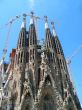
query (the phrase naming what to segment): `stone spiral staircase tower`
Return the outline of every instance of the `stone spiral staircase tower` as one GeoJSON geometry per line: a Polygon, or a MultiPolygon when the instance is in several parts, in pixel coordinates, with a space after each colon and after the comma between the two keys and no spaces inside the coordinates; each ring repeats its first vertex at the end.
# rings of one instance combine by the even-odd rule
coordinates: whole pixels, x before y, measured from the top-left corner
{"type": "Polygon", "coordinates": [[[52,27],[52,33],[49,27],[47,18],[46,16],[44,17],[45,21],[45,41],[40,46],[37,42],[37,35],[36,28],[34,20],[33,13],[31,14],[29,30],[27,32],[26,25],[26,18],[24,17],[19,35],[17,46],[16,53],[13,59],[15,59],[13,61],[14,63],[12,65],[13,69],[12,70],[13,74],[13,78],[9,83],[9,87],[10,101],[11,102],[10,105],[9,109],[12,110],[81,110],[80,104],[77,96],[74,92],[73,86],[70,80],[70,79],[67,68],[66,62],[62,48],[61,44],[57,35],[55,31],[54,22],[51,23],[52,27]]]}

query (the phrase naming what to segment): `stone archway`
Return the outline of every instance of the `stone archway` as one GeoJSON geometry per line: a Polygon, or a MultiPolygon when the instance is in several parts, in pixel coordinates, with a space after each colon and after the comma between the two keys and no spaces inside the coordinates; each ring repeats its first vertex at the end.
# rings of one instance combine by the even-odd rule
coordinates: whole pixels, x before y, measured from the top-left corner
{"type": "Polygon", "coordinates": [[[51,96],[48,94],[46,94],[43,99],[43,103],[42,110],[55,110],[54,105],[54,101],[52,97],[53,96],[51,96]]]}
{"type": "Polygon", "coordinates": [[[25,97],[24,95],[24,100],[22,105],[21,110],[31,110],[32,104],[31,106],[32,100],[30,93],[29,91],[28,93],[26,93],[25,97]]]}
{"type": "Polygon", "coordinates": [[[40,108],[37,110],[57,110],[56,107],[57,109],[55,97],[53,93],[53,89],[51,85],[50,84],[47,86],[45,86],[42,92],[42,94],[40,98],[40,103],[39,101],[40,108]]]}

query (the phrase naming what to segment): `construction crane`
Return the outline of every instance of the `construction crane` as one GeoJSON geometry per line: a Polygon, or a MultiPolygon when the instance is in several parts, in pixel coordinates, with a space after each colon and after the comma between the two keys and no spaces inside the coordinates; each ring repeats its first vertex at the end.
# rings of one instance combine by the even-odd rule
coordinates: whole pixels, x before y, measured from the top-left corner
{"type": "MultiPolygon", "coordinates": [[[[20,19],[20,16],[16,16],[16,17],[12,19],[7,23],[6,22],[5,26],[9,26],[8,32],[6,37],[5,46],[4,46],[2,58],[0,62],[0,71],[2,79],[3,81],[4,79],[3,80],[4,76],[3,78],[4,75],[4,62],[6,55],[9,41],[11,28],[13,22],[17,20],[19,17],[20,19]]],[[[8,66],[8,68],[5,74],[7,73],[10,66],[8,66]]]]}
{"type": "MultiPolygon", "coordinates": [[[[2,83],[3,82],[4,68],[4,62],[6,55],[9,41],[11,28],[13,22],[17,20],[17,19],[21,17],[19,14],[18,16],[17,16],[9,21],[9,22],[4,25],[5,26],[9,26],[9,29],[6,37],[5,46],[4,46],[2,58],[0,62],[0,71],[2,79],[2,83]]],[[[7,86],[12,77],[12,73],[10,73],[6,82],[4,86],[5,87],[1,87],[0,92],[0,108],[1,106],[1,105],[3,98],[7,99],[4,95],[4,88],[5,90],[7,86]]],[[[11,67],[11,61],[10,64],[9,64],[7,69],[5,73],[6,75],[8,73],[11,67]]],[[[0,27],[0,29],[1,29],[1,28],[0,27]]]]}
{"type": "MultiPolygon", "coordinates": [[[[20,15],[17,16],[9,21],[9,22],[4,25],[4,27],[9,26],[8,32],[6,38],[5,45],[3,50],[3,54],[0,62],[0,72],[2,81],[3,83],[4,78],[3,80],[4,76],[4,62],[6,55],[9,41],[11,28],[13,22],[17,20],[19,17],[20,19],[20,15]]],[[[9,75],[8,80],[6,82],[5,86],[1,88],[0,92],[1,90],[3,92],[6,87],[8,81],[11,75],[9,75]]],[[[6,73],[5,71],[5,74],[7,74],[11,66],[10,65],[9,63],[6,73]]],[[[1,29],[1,28],[0,27],[0,29],[1,29]]],[[[2,95],[2,97],[3,97],[3,96],[2,95]]]]}
{"type": "MultiPolygon", "coordinates": [[[[29,13],[31,14],[26,14],[26,16],[34,17],[32,18],[35,20],[35,24],[36,34],[37,40],[38,38],[38,20],[42,20],[43,22],[44,19],[38,16],[36,16],[35,17],[34,12],[29,13]]],[[[38,42],[37,42],[38,44],[40,43],[38,42]]]]}
{"type": "Polygon", "coordinates": [[[66,61],[68,65],[70,65],[72,58],[79,52],[82,47],[82,45],[80,45],[78,49],[76,49],[73,53],[66,61]]]}
{"type": "Polygon", "coordinates": [[[8,44],[9,40],[9,37],[11,29],[12,23],[17,20],[17,19],[21,17],[19,14],[18,16],[17,16],[9,21],[9,22],[4,25],[5,26],[9,26],[9,28],[6,38],[5,45],[3,50],[3,54],[2,58],[0,62],[0,67],[1,65],[4,61],[7,51],[8,44]]]}
{"type": "Polygon", "coordinates": [[[73,53],[66,61],[69,73],[72,84],[74,89],[74,93],[76,93],[76,89],[75,84],[73,79],[71,67],[70,68],[71,61],[74,56],[78,54],[78,52],[82,49],[82,45],[80,45],[79,48],[76,49],[73,53]]]}

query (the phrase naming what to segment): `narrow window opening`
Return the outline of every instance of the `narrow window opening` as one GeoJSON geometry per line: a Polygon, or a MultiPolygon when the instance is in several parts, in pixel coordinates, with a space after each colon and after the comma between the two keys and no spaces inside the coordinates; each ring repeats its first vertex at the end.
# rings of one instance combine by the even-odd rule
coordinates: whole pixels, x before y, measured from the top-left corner
{"type": "Polygon", "coordinates": [[[40,73],[41,71],[39,67],[38,72],[38,86],[41,79],[40,78],[40,73]]]}

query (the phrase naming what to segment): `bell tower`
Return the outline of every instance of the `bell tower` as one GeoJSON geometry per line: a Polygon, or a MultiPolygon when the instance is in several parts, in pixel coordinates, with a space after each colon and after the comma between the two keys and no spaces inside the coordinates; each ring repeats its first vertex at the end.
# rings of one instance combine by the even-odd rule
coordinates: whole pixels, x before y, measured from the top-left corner
{"type": "Polygon", "coordinates": [[[33,18],[34,13],[32,11],[31,13],[30,23],[29,30],[29,63],[33,65],[34,65],[34,62],[36,62],[37,50],[37,42],[36,31],[34,21],[34,16],[33,18]]]}
{"type": "Polygon", "coordinates": [[[25,79],[25,69],[27,61],[27,56],[26,56],[28,51],[28,47],[27,42],[28,38],[27,40],[26,24],[26,16],[24,13],[23,18],[23,19],[20,32],[19,34],[19,38],[18,39],[16,52],[15,59],[15,65],[14,69],[13,73],[14,71],[13,78],[13,88],[14,86],[13,91],[15,91],[12,97],[17,94],[17,98],[16,101],[12,102],[16,105],[15,107],[20,103],[22,94],[23,94],[24,83],[25,79]]]}

